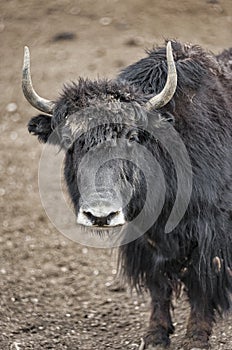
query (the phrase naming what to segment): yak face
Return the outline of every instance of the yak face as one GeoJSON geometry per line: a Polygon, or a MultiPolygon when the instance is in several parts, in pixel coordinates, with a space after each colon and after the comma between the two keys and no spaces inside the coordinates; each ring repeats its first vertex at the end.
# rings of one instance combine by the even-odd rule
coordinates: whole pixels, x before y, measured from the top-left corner
{"type": "MultiPolygon", "coordinates": [[[[96,132],[98,137],[95,144],[91,146],[88,144],[83,144],[82,140],[77,140],[74,146],[72,156],[74,167],[66,167],[66,176],[75,169],[78,192],[80,194],[77,207],[77,223],[87,226],[92,226],[111,227],[125,224],[128,219],[128,211],[126,210],[131,198],[142,193],[139,189],[142,179],[141,172],[133,163],[133,143],[136,137],[135,131],[124,130],[122,135],[116,134],[117,125],[105,125],[92,131],[90,137],[94,138],[96,132]],[[137,188],[134,180],[137,179],[137,188]],[[80,152],[81,143],[83,148],[80,152]],[[134,132],[134,136],[129,135],[134,132]]],[[[73,198],[73,194],[70,190],[71,197],[73,198]]],[[[66,157],[69,158],[69,152],[66,157]]]]}
{"type": "Polygon", "coordinates": [[[65,176],[67,185],[74,205],[78,224],[89,227],[108,228],[123,225],[132,219],[142,209],[146,196],[146,182],[140,165],[140,161],[136,151],[137,147],[142,141],[142,131],[141,126],[146,120],[146,116],[138,106],[129,104],[125,106],[119,103],[107,103],[107,105],[103,105],[91,107],[74,114],[67,119],[60,132],[63,147],[66,148],[65,176]]]}
{"type": "MultiPolygon", "coordinates": [[[[59,144],[66,154],[64,171],[67,187],[75,209],[77,224],[93,229],[97,227],[98,231],[102,229],[108,229],[125,225],[130,222],[141,213],[147,198],[147,180],[154,191],[153,197],[157,203],[162,187],[160,183],[160,172],[155,163],[150,158],[155,155],[158,145],[157,141],[147,130],[151,127],[163,133],[172,120],[171,115],[154,112],[148,112],[136,102],[128,103],[113,101],[87,107],[68,115],[58,124],[58,117],[55,113],[52,118],[39,116],[32,119],[29,124],[29,131],[37,135],[42,141],[59,144]]],[[[151,202],[148,207],[151,208],[151,202]]]]}

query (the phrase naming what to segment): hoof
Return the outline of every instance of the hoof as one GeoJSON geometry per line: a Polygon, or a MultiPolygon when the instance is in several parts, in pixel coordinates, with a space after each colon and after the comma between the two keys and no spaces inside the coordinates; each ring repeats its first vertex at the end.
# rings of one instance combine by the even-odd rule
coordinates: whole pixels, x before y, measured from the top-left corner
{"type": "Polygon", "coordinates": [[[196,347],[190,347],[192,348],[188,350],[207,350],[210,348],[204,348],[206,347],[202,348],[196,347]]]}
{"type": "Polygon", "coordinates": [[[189,340],[190,341],[185,341],[183,345],[183,350],[209,350],[211,348],[209,343],[197,341],[193,341],[189,340]]]}
{"type": "Polygon", "coordinates": [[[141,342],[141,344],[139,348],[139,350],[163,350],[168,348],[170,344],[170,342],[169,338],[165,333],[165,335],[153,333],[148,333],[141,342]]]}
{"type": "MultiPolygon", "coordinates": [[[[189,350],[209,350],[206,348],[192,347],[191,347],[189,350]]],[[[183,347],[179,350],[185,350],[183,347]]]]}
{"type": "Polygon", "coordinates": [[[163,350],[168,348],[161,345],[146,345],[144,339],[141,339],[141,343],[139,349],[137,350],[163,350]]]}

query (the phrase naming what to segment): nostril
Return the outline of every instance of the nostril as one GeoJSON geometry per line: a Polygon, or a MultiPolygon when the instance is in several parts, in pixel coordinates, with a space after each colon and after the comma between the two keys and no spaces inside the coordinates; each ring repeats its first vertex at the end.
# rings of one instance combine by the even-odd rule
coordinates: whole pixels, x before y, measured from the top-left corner
{"type": "Polygon", "coordinates": [[[107,220],[109,221],[118,215],[119,215],[119,211],[115,211],[117,212],[112,212],[107,216],[107,220]]]}
{"type": "Polygon", "coordinates": [[[83,211],[83,213],[89,220],[93,221],[95,217],[91,212],[87,211],[83,211]]]}
{"type": "Polygon", "coordinates": [[[120,213],[119,211],[114,211],[116,212],[112,212],[109,214],[108,215],[105,219],[106,219],[106,223],[107,225],[111,225],[113,219],[117,217],[120,213]]]}

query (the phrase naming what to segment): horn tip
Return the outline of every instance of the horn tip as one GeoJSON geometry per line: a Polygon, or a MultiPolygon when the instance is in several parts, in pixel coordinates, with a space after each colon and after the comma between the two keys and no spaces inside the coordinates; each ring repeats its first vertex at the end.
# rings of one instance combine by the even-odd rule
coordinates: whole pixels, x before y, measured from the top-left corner
{"type": "Polygon", "coordinates": [[[24,48],[24,52],[23,67],[23,74],[25,74],[25,71],[30,70],[30,52],[28,46],[25,46],[24,48]]]}
{"type": "Polygon", "coordinates": [[[24,46],[24,55],[28,57],[30,54],[29,47],[28,46],[24,46]]]}

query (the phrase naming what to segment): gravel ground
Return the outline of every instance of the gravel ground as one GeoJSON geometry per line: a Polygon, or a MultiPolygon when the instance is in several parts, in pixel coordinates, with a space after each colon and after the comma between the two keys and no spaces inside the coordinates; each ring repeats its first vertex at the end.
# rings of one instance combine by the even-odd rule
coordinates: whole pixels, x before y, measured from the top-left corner
{"type": "MultiPolygon", "coordinates": [[[[43,146],[27,133],[26,124],[36,112],[23,98],[20,85],[23,45],[29,45],[31,50],[33,79],[38,92],[50,99],[57,97],[64,81],[75,80],[79,76],[90,77],[105,76],[112,77],[124,66],[144,56],[144,49],[163,42],[163,38],[169,37],[200,44],[216,53],[231,45],[232,23],[232,0],[219,1],[187,0],[167,1],[133,0],[40,1],[0,0],[0,27],[1,47],[0,90],[1,94],[0,107],[0,226],[0,350],[42,349],[96,350],[115,349],[137,349],[148,323],[149,313],[149,299],[146,293],[140,297],[128,290],[126,284],[120,281],[117,275],[116,251],[89,248],[68,240],[57,231],[47,217],[41,205],[37,181],[38,165],[43,146]]],[[[211,341],[213,350],[232,350],[232,317],[228,315],[215,326],[211,341]]],[[[185,330],[189,308],[184,294],[181,299],[175,302],[174,319],[176,331],[172,338],[172,350],[180,349],[185,330]]]]}

